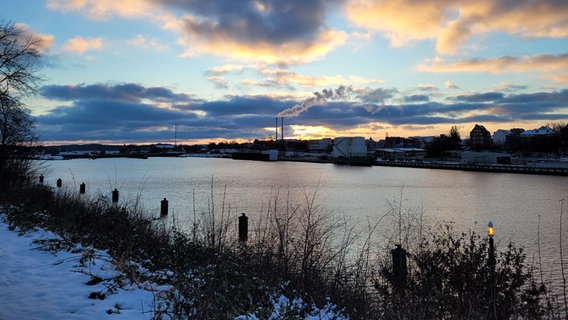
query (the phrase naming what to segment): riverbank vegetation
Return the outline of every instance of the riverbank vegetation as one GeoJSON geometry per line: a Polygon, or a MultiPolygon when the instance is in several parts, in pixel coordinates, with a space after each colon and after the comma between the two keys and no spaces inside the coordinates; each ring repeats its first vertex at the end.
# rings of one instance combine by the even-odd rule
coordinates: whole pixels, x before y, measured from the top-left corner
{"type": "Polygon", "coordinates": [[[289,319],[305,318],[315,310],[334,310],[325,314],[337,317],[341,314],[354,319],[562,319],[566,311],[565,300],[548,291],[546,284],[537,276],[537,267],[526,263],[524,250],[512,244],[496,249],[494,266],[489,262],[489,240],[475,233],[457,233],[450,225],[430,226],[422,219],[421,210],[405,209],[401,199],[392,201],[390,210],[369,225],[366,233],[356,232],[349,222],[335,220],[317,203],[317,191],[312,194],[305,193],[302,203],[292,203],[287,190],[275,190],[265,211],[252,225],[247,242],[237,240],[235,224],[236,216],[215,193],[212,186],[207,212],[198,213],[199,219],[190,232],[182,232],[179,226],[165,224],[163,220],[149,218],[138,208],[116,206],[104,199],[54,190],[37,182],[36,168],[28,161],[9,161],[2,172],[0,199],[11,225],[22,230],[39,226],[59,234],[67,241],[106,250],[111,254],[125,281],[136,282],[148,276],[132,266],[139,265],[161,276],[151,281],[171,284],[177,290],[167,293],[168,306],[156,306],[155,314],[160,318],[217,319],[233,318],[244,314],[260,319],[270,318],[275,297],[282,295],[303,301],[289,306],[279,313],[289,319]],[[378,224],[392,224],[391,240],[386,246],[394,249],[396,244],[404,248],[403,265],[394,266],[391,252],[378,253],[374,235],[378,224]]]}

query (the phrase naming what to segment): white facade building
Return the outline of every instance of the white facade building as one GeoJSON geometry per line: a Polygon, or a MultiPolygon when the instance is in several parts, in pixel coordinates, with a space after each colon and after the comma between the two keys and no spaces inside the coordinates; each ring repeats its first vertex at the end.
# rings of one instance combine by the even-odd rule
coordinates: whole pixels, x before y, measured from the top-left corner
{"type": "Polygon", "coordinates": [[[338,158],[342,157],[349,158],[353,155],[361,155],[367,153],[367,147],[365,143],[365,137],[338,137],[334,139],[333,152],[333,157],[338,158]]]}
{"type": "Polygon", "coordinates": [[[500,129],[496,131],[495,131],[493,135],[493,140],[494,144],[501,144],[501,145],[506,143],[506,137],[512,133],[510,130],[506,130],[500,129]]]}

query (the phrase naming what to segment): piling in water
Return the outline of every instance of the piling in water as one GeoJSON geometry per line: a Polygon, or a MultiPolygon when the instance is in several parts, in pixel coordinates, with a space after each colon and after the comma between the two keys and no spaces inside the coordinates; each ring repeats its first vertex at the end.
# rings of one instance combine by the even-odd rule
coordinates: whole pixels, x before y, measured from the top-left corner
{"type": "Polygon", "coordinates": [[[112,200],[113,204],[117,204],[119,199],[119,191],[116,189],[112,191],[112,200]]]}
{"type": "Polygon", "coordinates": [[[160,213],[162,217],[167,215],[168,213],[168,201],[165,197],[161,202],[161,209],[160,213]]]}
{"type": "Polygon", "coordinates": [[[244,242],[248,240],[248,217],[244,214],[246,213],[242,213],[242,214],[239,218],[239,223],[238,227],[239,235],[239,241],[240,241],[244,242]]]}

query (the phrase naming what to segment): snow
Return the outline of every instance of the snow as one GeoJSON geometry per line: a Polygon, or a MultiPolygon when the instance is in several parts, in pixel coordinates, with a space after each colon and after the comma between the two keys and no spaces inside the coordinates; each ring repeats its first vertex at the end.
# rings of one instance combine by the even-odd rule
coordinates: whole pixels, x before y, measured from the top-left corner
{"type": "Polygon", "coordinates": [[[120,274],[115,269],[111,259],[105,252],[77,246],[73,250],[47,251],[38,249],[51,239],[52,244],[62,243],[59,236],[41,229],[19,235],[17,231],[10,231],[4,219],[0,216],[0,319],[136,319],[150,319],[154,316],[153,312],[157,293],[170,289],[164,286],[160,287],[149,283],[135,284],[124,284],[122,288],[117,288],[113,294],[107,294],[104,300],[88,298],[94,292],[108,292],[108,286],[112,285],[113,281],[104,281],[94,285],[86,285],[95,276],[105,279],[111,278],[120,274]],[[93,259],[80,259],[87,253],[93,259]]]}
{"type": "MultiPolygon", "coordinates": [[[[145,282],[130,281],[115,268],[116,264],[106,252],[65,242],[60,236],[40,228],[25,232],[10,230],[4,216],[0,214],[0,319],[41,319],[45,320],[58,319],[146,319],[159,318],[162,312],[167,313],[166,293],[175,291],[172,287],[145,282]],[[104,280],[95,284],[89,284],[96,278],[104,280]],[[104,299],[99,299],[97,293],[104,293],[104,299]]],[[[300,299],[289,299],[283,295],[274,294],[272,298],[272,311],[269,319],[281,319],[302,309],[304,302],[300,299]]],[[[314,307],[304,319],[308,320],[323,319],[346,319],[337,312],[335,305],[329,304],[321,309],[314,307]]],[[[259,319],[253,314],[239,316],[234,319],[259,319]]]]}

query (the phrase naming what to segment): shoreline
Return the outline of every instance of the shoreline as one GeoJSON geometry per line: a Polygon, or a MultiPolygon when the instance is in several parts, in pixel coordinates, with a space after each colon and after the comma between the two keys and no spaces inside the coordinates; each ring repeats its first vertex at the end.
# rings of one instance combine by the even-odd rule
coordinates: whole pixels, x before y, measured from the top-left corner
{"type": "MultiPolygon", "coordinates": [[[[323,163],[340,165],[361,166],[372,166],[395,167],[426,169],[452,170],[482,172],[526,174],[539,175],[568,176],[568,164],[566,167],[550,166],[525,165],[503,164],[476,164],[456,162],[420,161],[394,161],[374,160],[364,164],[354,163],[355,164],[343,163],[339,163],[332,160],[324,160],[311,157],[307,158],[299,157],[295,158],[291,157],[287,157],[276,160],[248,158],[233,158],[235,160],[254,161],[264,161],[268,162],[273,161],[305,162],[314,163],[323,163]]],[[[110,155],[88,156],[84,155],[72,156],[61,158],[35,159],[48,161],[59,160],[86,159],[97,160],[95,159],[116,158],[145,159],[157,157],[208,158],[232,158],[230,155],[220,155],[212,156],[209,154],[190,154],[192,156],[176,154],[145,154],[144,156],[122,155],[110,155]]]]}

